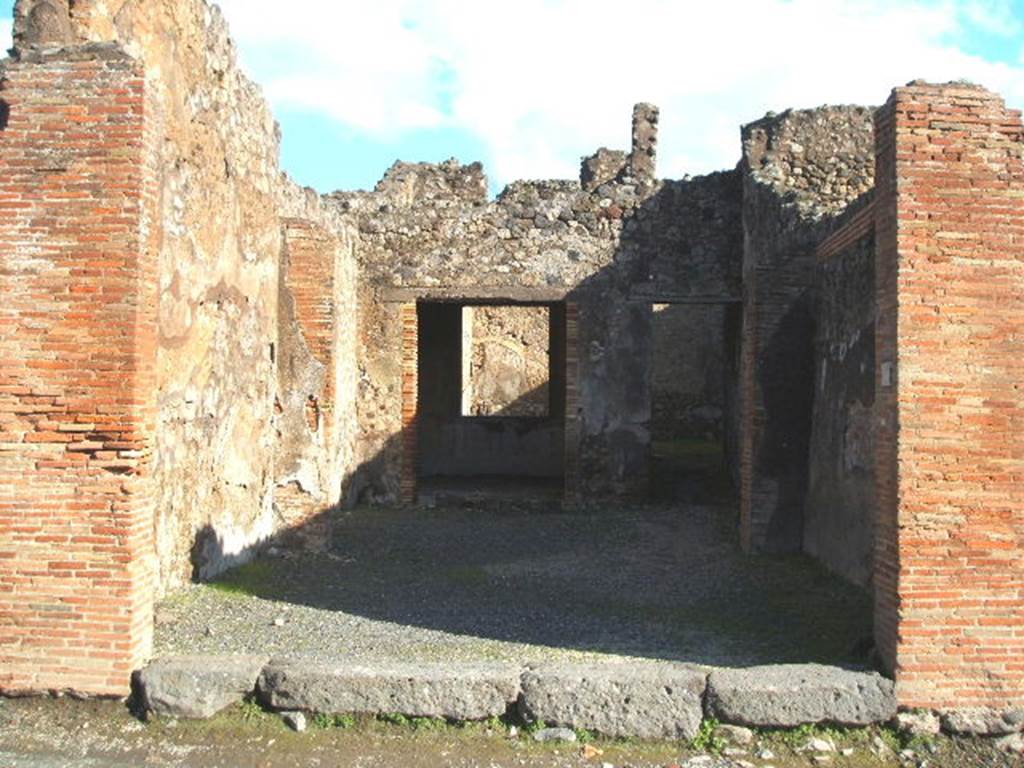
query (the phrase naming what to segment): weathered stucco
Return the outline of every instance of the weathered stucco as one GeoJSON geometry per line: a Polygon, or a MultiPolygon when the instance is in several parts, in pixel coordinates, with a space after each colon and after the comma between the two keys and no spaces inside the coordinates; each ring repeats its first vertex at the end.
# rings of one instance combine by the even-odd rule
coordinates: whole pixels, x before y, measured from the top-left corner
{"type": "MultiPolygon", "coordinates": [[[[259,89],[238,68],[235,48],[220,10],[201,0],[149,3],[80,0],[70,7],[67,43],[114,40],[144,63],[156,110],[153,116],[160,138],[155,159],[160,232],[157,376],[158,419],[154,460],[158,586],[163,591],[196,576],[206,577],[248,555],[250,546],[269,537],[286,522],[274,505],[275,477],[274,458],[278,440],[277,381],[274,347],[277,343],[279,270],[284,216],[314,219],[335,230],[316,197],[306,195],[280,173],[278,128],[259,89]]],[[[17,5],[17,39],[34,33],[31,22],[38,4],[24,0],[17,5]]],[[[354,269],[349,242],[344,277],[351,285],[354,269]]],[[[336,467],[329,482],[340,484],[336,467]]],[[[353,309],[348,298],[338,308],[353,309]]]]}

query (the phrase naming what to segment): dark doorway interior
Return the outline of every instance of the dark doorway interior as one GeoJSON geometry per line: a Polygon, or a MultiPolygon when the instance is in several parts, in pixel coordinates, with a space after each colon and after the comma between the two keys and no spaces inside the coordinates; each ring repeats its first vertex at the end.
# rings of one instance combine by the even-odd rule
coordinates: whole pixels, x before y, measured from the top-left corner
{"type": "Polygon", "coordinates": [[[733,307],[724,303],[690,304],[652,304],[652,359],[650,384],[651,406],[651,490],[654,499],[700,503],[726,502],[732,495],[732,482],[729,470],[735,394],[736,366],[730,342],[733,307]]]}
{"type": "Polygon", "coordinates": [[[418,306],[419,336],[418,417],[419,493],[422,501],[451,497],[475,499],[512,498],[561,499],[564,483],[565,391],[566,373],[565,313],[563,304],[482,302],[421,302],[418,306]]]}

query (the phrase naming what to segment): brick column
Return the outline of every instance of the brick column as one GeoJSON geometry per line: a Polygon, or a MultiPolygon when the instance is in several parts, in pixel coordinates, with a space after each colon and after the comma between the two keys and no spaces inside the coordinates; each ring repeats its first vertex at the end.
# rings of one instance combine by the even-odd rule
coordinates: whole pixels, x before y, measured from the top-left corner
{"type": "Polygon", "coordinates": [[[155,151],[142,68],[115,47],[91,47],[42,55],[26,53],[21,61],[8,63],[0,97],[0,169],[0,257],[4,274],[0,282],[0,691],[70,690],[101,695],[128,693],[130,674],[149,654],[152,633],[153,517],[150,468],[155,426],[156,228],[149,214],[155,210],[155,151]]]}
{"type": "Polygon", "coordinates": [[[418,317],[416,302],[403,303],[400,309],[402,334],[401,393],[402,436],[401,500],[402,504],[414,504],[417,498],[418,458],[417,418],[418,410],[418,317]]]}
{"type": "Polygon", "coordinates": [[[901,705],[953,709],[980,707],[1000,710],[1024,705],[1024,334],[1024,148],[1019,111],[1007,110],[999,97],[975,86],[914,84],[895,90],[877,118],[877,400],[878,513],[875,586],[877,647],[895,672],[901,705]]]}

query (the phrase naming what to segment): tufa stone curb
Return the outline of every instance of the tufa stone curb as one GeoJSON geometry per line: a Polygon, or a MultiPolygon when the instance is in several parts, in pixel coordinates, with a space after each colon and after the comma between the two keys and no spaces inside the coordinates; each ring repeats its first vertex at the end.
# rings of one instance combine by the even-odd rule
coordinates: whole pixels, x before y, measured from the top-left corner
{"type": "Polygon", "coordinates": [[[703,698],[707,674],[681,665],[638,664],[583,665],[551,664],[525,673],[522,678],[522,693],[519,700],[519,712],[528,721],[589,730],[613,737],[635,737],[649,739],[690,739],[698,734],[703,717],[703,698]]]}
{"type": "Polygon", "coordinates": [[[443,718],[454,720],[479,720],[504,714],[519,695],[521,672],[518,667],[506,664],[392,663],[367,665],[341,662],[325,665],[295,660],[272,660],[259,675],[258,689],[261,701],[275,709],[300,710],[332,714],[351,713],[397,713],[409,716],[443,718]]]}
{"type": "MultiPolygon", "coordinates": [[[[264,705],[280,712],[396,714],[470,721],[503,715],[514,705],[525,719],[557,726],[591,730],[607,736],[658,739],[694,738],[704,718],[714,718],[725,724],[755,727],[789,727],[817,723],[859,726],[891,721],[897,712],[893,682],[876,673],[853,671],[820,665],[775,665],[707,672],[679,663],[550,664],[531,669],[503,663],[398,663],[362,664],[340,661],[325,664],[314,659],[227,655],[223,656],[175,656],[156,659],[132,677],[142,710],[156,715],[206,719],[255,691],[264,705]]],[[[1002,732],[1018,731],[1023,718],[1017,712],[954,717],[945,712],[947,730],[1002,732]]]]}
{"type": "Polygon", "coordinates": [[[859,672],[815,664],[789,665],[762,666],[745,669],[716,670],[709,675],[705,708],[709,715],[723,722],[756,727],[790,727],[824,722],[847,726],[862,726],[891,720],[898,713],[894,683],[875,672],[859,672]]]}

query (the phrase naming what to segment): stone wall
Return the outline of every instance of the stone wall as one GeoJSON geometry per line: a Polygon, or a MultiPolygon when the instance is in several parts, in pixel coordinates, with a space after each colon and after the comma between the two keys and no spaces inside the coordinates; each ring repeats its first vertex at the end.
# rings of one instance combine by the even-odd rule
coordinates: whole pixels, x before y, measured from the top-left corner
{"type": "Polygon", "coordinates": [[[747,550],[801,551],[804,527],[803,514],[808,484],[808,458],[814,390],[813,366],[815,247],[828,230],[829,220],[873,185],[872,109],[862,107],[825,107],[814,110],[794,111],[768,116],[743,128],[744,171],[743,224],[744,228],[742,362],[740,397],[742,417],[741,472],[741,537],[747,550]]]}
{"type": "Polygon", "coordinates": [[[469,365],[464,384],[462,414],[471,416],[546,417],[549,412],[549,398],[550,358],[549,354],[550,310],[542,306],[489,306],[465,307],[463,314],[463,333],[470,350],[463,350],[464,362],[469,365]]]}
{"type": "MultiPolygon", "coordinates": [[[[900,702],[906,706],[997,711],[1024,707],[1024,403],[1021,388],[1024,377],[1024,244],[1021,209],[1024,192],[1024,132],[1019,111],[1007,109],[1000,97],[977,86],[913,84],[895,90],[877,119],[878,187],[876,192],[878,329],[876,337],[876,436],[879,488],[875,588],[877,645],[889,666],[896,671],[900,702]]],[[[975,717],[977,729],[1005,728],[997,716],[975,717]]]]}
{"type": "Polygon", "coordinates": [[[330,539],[325,512],[339,505],[355,453],[356,321],[354,244],[342,227],[333,232],[306,219],[285,219],[278,303],[277,394],[275,404],[278,440],[276,447],[274,508],[280,524],[314,547],[324,547],[330,539]]]}
{"type": "Polygon", "coordinates": [[[578,307],[577,355],[579,442],[567,447],[577,465],[565,470],[578,478],[582,497],[643,494],[646,490],[650,410],[649,388],[651,297],[732,299],[738,296],[741,247],[739,184],[736,173],[672,182],[633,179],[625,165],[612,180],[585,188],[577,181],[517,182],[489,202],[481,167],[450,162],[439,165],[397,163],[372,192],[338,193],[331,197],[340,215],[351,219],[360,232],[360,305],[365,308],[361,336],[359,409],[361,468],[351,500],[397,501],[403,473],[414,475],[415,467],[403,467],[401,333],[400,304],[418,300],[571,302],[578,307]]]}
{"type": "MultiPolygon", "coordinates": [[[[1024,193],[1024,134],[1019,113],[975,86],[915,84],[896,90],[883,110],[835,106],[770,116],[743,129],[743,160],[738,170],[666,183],[655,178],[657,109],[637,105],[630,153],[601,150],[583,162],[582,181],[517,182],[492,201],[480,166],[395,164],[374,191],[319,198],[279,174],[277,128],[259,92],[239,71],[221,14],[202,0],[19,0],[15,9],[16,56],[0,63],[0,239],[4,273],[0,299],[0,690],[126,694],[129,674],[149,654],[154,596],[246,558],[269,536],[299,529],[324,544],[323,512],[341,500],[414,501],[421,447],[420,381],[432,367],[461,368],[460,304],[541,303],[551,312],[549,414],[545,451],[563,456],[567,502],[644,493],[651,431],[653,304],[723,305],[724,442],[739,455],[742,541],[748,550],[809,551],[854,580],[865,580],[872,499],[877,499],[872,558],[877,650],[896,675],[901,705],[966,710],[960,726],[989,731],[1016,727],[1001,714],[1024,706],[1024,470],[1021,329],[1024,325],[1020,199],[1024,193]],[[429,306],[455,308],[451,345],[430,346],[429,306]],[[873,184],[877,190],[835,219],[873,184]]],[[[514,335],[523,347],[543,344],[525,324],[514,335]]]]}
{"type": "Polygon", "coordinates": [[[848,209],[841,227],[819,246],[814,342],[814,388],[809,457],[809,483],[804,521],[804,551],[818,558],[831,569],[858,584],[866,585],[871,581],[876,507],[873,410],[874,400],[875,305],[873,204],[869,195],[848,209]]]}

